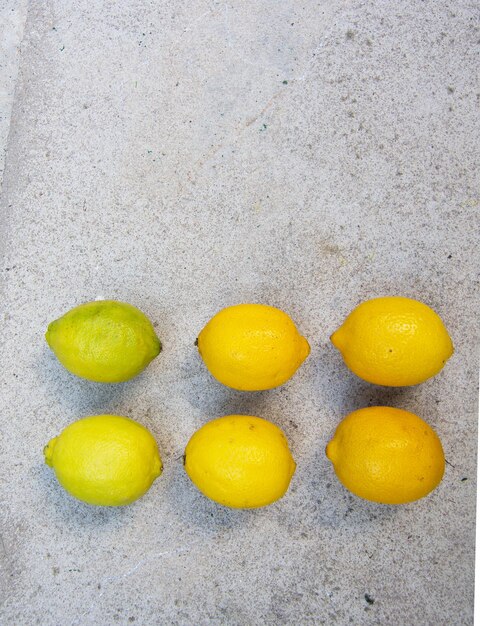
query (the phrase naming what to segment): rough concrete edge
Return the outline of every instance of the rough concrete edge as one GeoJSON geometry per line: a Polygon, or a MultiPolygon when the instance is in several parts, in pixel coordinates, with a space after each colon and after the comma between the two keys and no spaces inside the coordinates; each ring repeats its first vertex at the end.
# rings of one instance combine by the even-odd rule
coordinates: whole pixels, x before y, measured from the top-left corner
{"type": "Polygon", "coordinates": [[[6,150],[15,85],[18,72],[19,47],[23,38],[24,24],[26,16],[27,0],[22,0],[18,3],[13,0],[0,0],[0,109],[0,190],[2,181],[6,150]]]}
{"type": "MultiPolygon", "coordinates": [[[[22,46],[26,30],[26,24],[30,6],[29,0],[8,0],[0,5],[0,18],[4,23],[0,25],[0,32],[10,34],[14,43],[8,51],[5,67],[2,77],[2,90],[6,95],[6,109],[7,117],[5,121],[6,131],[1,137],[0,154],[0,259],[4,259],[7,242],[8,224],[7,203],[4,197],[3,188],[4,175],[7,168],[8,154],[12,125],[15,115],[17,86],[22,59],[22,46]],[[6,24],[6,14],[15,11],[15,17],[10,23],[6,24]],[[18,16],[17,29],[15,33],[15,23],[18,16]]],[[[8,557],[8,553],[4,542],[2,529],[9,521],[8,507],[4,507],[0,522],[0,607],[6,597],[5,591],[9,583],[9,575],[11,567],[8,557]]],[[[3,271],[0,271],[0,296],[4,291],[4,278],[3,271]]],[[[3,311],[3,305],[0,305],[3,311]]]]}
{"type": "MultiPolygon", "coordinates": [[[[5,77],[5,90],[11,93],[10,102],[7,103],[7,113],[8,119],[6,123],[8,128],[5,138],[4,148],[0,154],[0,208],[1,212],[0,219],[0,258],[3,259],[5,251],[7,238],[7,205],[4,195],[4,186],[5,174],[8,168],[8,155],[12,129],[13,124],[16,117],[17,101],[17,90],[23,58],[22,51],[30,5],[29,0],[22,0],[19,2],[7,2],[1,7],[2,11],[0,17],[5,15],[6,11],[15,11],[19,19],[20,26],[15,36],[16,40],[11,53],[13,57],[7,65],[7,67],[10,71],[9,76],[5,77]]],[[[0,293],[3,293],[3,279],[0,277],[0,293]]],[[[8,30],[9,26],[4,29],[8,30]]]]}
{"type": "Polygon", "coordinates": [[[21,51],[21,47],[25,31],[25,27],[29,5],[28,0],[7,0],[0,5],[0,31],[4,40],[8,38],[6,60],[2,65],[4,68],[0,77],[0,87],[6,95],[6,109],[7,115],[5,119],[5,125],[8,129],[2,141],[4,144],[0,157],[0,190],[1,190],[5,167],[12,114],[15,97],[16,84],[19,72],[21,51]],[[9,15],[13,13],[14,15],[13,19],[9,19],[9,15]]]}
{"type": "MultiPolygon", "coordinates": [[[[10,67],[13,68],[13,73],[8,79],[11,83],[11,91],[10,108],[8,112],[8,130],[5,137],[4,149],[0,155],[0,258],[3,262],[6,250],[8,237],[8,205],[5,181],[8,176],[9,166],[9,148],[11,143],[12,131],[17,117],[18,103],[18,86],[22,71],[24,60],[23,56],[25,35],[27,30],[26,25],[29,18],[31,5],[29,0],[21,0],[21,2],[12,2],[11,4],[15,7],[22,18],[21,28],[18,33],[18,38],[14,48],[14,60],[10,67]]],[[[0,270],[0,295],[3,295],[4,289],[4,273],[0,270]]],[[[12,8],[11,7],[2,7],[2,12],[7,8],[12,8]]]]}

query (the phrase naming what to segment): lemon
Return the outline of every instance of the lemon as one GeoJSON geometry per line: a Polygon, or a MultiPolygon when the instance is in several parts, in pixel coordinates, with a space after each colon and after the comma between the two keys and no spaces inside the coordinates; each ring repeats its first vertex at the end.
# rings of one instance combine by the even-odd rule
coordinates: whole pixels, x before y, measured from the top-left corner
{"type": "Polygon", "coordinates": [[[137,422],[125,417],[113,415],[97,415],[83,418],[67,426],[59,436],[52,439],[44,449],[45,462],[54,469],[58,482],[73,496],[91,505],[115,506],[126,505],[136,500],[146,493],[153,482],[162,473],[162,464],[156,441],[149,431],[137,422]]]}
{"type": "Polygon", "coordinates": [[[281,498],[287,490],[296,466],[289,449],[287,440],[280,428],[262,418],[244,415],[230,415],[210,421],[194,433],[187,445],[184,457],[185,470],[192,481],[205,496],[223,505],[234,508],[255,508],[267,505],[281,498]]]}
{"type": "Polygon", "coordinates": [[[379,503],[390,504],[401,504],[417,500],[425,496],[438,486],[443,476],[445,465],[444,455],[441,442],[434,430],[418,416],[407,411],[389,407],[376,406],[357,410],[347,416],[338,426],[333,438],[328,444],[326,450],[327,456],[333,464],[336,475],[344,486],[359,497],[379,503]]]}
{"type": "Polygon", "coordinates": [[[240,304],[223,309],[210,320],[200,333],[197,340],[198,350],[211,374],[220,382],[235,389],[252,391],[270,389],[283,384],[293,375],[311,351],[307,340],[299,333],[289,315],[274,307],[260,304],[240,304]]]}
{"type": "Polygon", "coordinates": [[[47,343],[65,368],[75,375],[93,381],[105,383],[113,383],[126,381],[138,375],[161,351],[161,344],[149,319],[138,309],[130,304],[109,300],[85,303],[74,308],[50,324],[46,333],[47,343]]]}
{"type": "Polygon", "coordinates": [[[388,386],[408,386],[418,384],[437,374],[452,354],[454,349],[449,335],[440,317],[428,306],[415,300],[403,297],[382,297],[363,302],[352,311],[341,326],[331,337],[332,344],[339,349],[346,364],[357,376],[371,383],[388,386]]]}

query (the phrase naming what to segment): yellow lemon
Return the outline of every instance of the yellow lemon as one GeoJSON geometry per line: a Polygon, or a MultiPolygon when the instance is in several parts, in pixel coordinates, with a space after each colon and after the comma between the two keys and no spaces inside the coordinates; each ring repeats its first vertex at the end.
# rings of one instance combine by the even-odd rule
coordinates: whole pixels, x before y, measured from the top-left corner
{"type": "Polygon", "coordinates": [[[311,351],[306,339],[300,335],[294,323],[288,315],[275,307],[259,304],[241,304],[223,309],[210,320],[200,333],[197,340],[198,350],[211,374],[220,382],[227,386],[240,390],[252,391],[270,389],[283,384],[294,374],[311,351]]]}
{"type": "Polygon", "coordinates": [[[357,376],[371,383],[388,386],[408,386],[418,384],[437,374],[443,367],[447,360],[453,353],[454,348],[448,333],[440,317],[428,306],[415,300],[403,297],[382,297],[363,302],[352,311],[341,326],[331,337],[332,344],[339,349],[346,364],[357,376]]]}
{"type": "Polygon", "coordinates": [[[287,490],[296,466],[289,449],[287,440],[282,430],[273,424],[259,417],[240,415],[230,415],[209,421],[193,435],[187,445],[184,457],[185,470],[192,481],[205,496],[223,505],[235,508],[255,508],[267,505],[281,498],[287,490]]]}
{"type": "Polygon", "coordinates": [[[67,492],[80,500],[93,505],[114,506],[126,505],[136,500],[146,493],[153,482],[162,473],[162,464],[156,441],[149,431],[137,422],[125,417],[113,415],[97,415],[83,418],[67,426],[59,436],[52,439],[44,449],[45,462],[54,469],[57,479],[67,492]]]}
{"type": "Polygon", "coordinates": [[[93,381],[105,383],[113,383],[126,381],[138,375],[161,351],[161,344],[149,319],[138,309],[130,304],[108,300],[85,303],[74,308],[50,324],[46,333],[47,343],[65,368],[75,375],[93,381]]]}
{"type": "Polygon", "coordinates": [[[394,408],[377,406],[357,410],[350,414],[339,424],[333,437],[326,447],[326,455],[333,464],[336,475],[344,486],[359,497],[379,503],[390,504],[403,504],[422,498],[438,486],[443,476],[445,465],[444,454],[440,440],[435,432],[429,425],[416,415],[407,411],[394,408]]]}

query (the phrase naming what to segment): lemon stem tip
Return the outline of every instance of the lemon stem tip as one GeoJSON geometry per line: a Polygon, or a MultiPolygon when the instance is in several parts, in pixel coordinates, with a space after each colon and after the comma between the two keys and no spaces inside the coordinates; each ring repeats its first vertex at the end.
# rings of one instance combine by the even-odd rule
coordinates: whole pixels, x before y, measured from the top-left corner
{"type": "Polygon", "coordinates": [[[43,452],[44,452],[45,463],[52,468],[53,464],[53,457],[54,449],[58,439],[58,437],[56,437],[51,440],[48,443],[44,448],[43,452]]]}
{"type": "Polygon", "coordinates": [[[331,440],[327,445],[325,449],[325,453],[328,459],[332,462],[334,462],[336,454],[335,455],[336,450],[336,446],[333,440],[331,440]]]}

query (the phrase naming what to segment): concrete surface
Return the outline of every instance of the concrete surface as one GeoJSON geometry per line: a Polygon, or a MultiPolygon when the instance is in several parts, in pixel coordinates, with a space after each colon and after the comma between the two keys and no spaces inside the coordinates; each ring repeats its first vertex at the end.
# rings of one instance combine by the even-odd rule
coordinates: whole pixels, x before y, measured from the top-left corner
{"type": "Polygon", "coordinates": [[[0,0],[0,190],[3,176],[4,165],[8,134],[18,68],[19,56],[19,48],[23,35],[27,9],[27,0],[0,0]]]}
{"type": "Polygon", "coordinates": [[[2,623],[20,625],[303,625],[324,624],[429,625],[472,624],[477,420],[479,148],[478,125],[479,10],[476,1],[331,1],[231,2],[48,0],[29,3],[4,176],[3,202],[2,393],[2,623]],[[424,501],[398,507],[374,505],[348,494],[337,481],[323,451],[338,422],[350,410],[371,404],[389,404],[417,412],[438,431],[449,462],[442,485],[424,501]],[[201,497],[182,472],[181,454],[190,434],[207,419],[232,412],[254,413],[274,421],[286,430],[299,467],[285,499],[259,511],[228,511],[201,497]],[[42,460],[42,445],[73,419],[101,412],[125,413],[149,427],[158,439],[166,470],[145,498],[124,509],[96,509],[74,501],[63,492],[42,460]],[[383,294],[402,294],[423,300],[442,314],[457,349],[441,375],[416,388],[388,389],[365,384],[347,371],[327,337],[360,300],[383,294]],[[287,310],[312,344],[312,355],[290,383],[272,392],[241,394],[222,387],[209,377],[192,346],[197,333],[218,308],[241,301],[267,302],[287,310]],[[102,295],[139,305],[155,322],[165,350],[142,376],[124,385],[103,386],[76,379],[61,368],[42,339],[47,323],[75,305],[102,295]]]}

